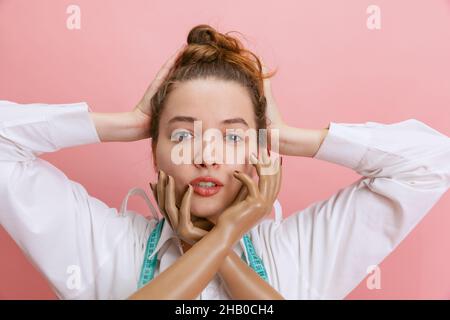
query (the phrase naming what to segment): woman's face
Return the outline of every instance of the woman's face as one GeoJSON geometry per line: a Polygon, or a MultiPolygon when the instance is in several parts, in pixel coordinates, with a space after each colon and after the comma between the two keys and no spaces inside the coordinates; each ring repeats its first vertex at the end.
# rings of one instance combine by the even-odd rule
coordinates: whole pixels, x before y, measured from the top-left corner
{"type": "Polygon", "coordinates": [[[254,146],[257,140],[244,135],[242,132],[256,131],[256,125],[254,111],[251,99],[246,89],[237,82],[214,79],[197,79],[176,84],[176,86],[167,97],[165,106],[160,119],[158,140],[155,152],[155,167],[173,177],[175,182],[177,205],[179,205],[189,183],[195,188],[191,201],[191,214],[199,217],[208,218],[213,221],[231,204],[242,185],[240,181],[233,177],[233,171],[238,170],[251,176],[255,174],[254,167],[249,163],[248,150],[251,141],[254,146]],[[214,195],[205,195],[213,190],[204,185],[200,188],[193,180],[200,177],[211,177],[217,179],[221,185],[214,195]],[[223,144],[215,144],[222,147],[214,149],[212,140],[206,133],[212,128],[217,129],[223,144]],[[235,155],[245,150],[244,161],[228,161],[226,155],[231,149],[235,155]],[[192,151],[186,153],[190,163],[181,163],[177,157],[181,153],[172,151],[182,149],[192,151]],[[196,130],[194,135],[194,121],[201,121],[196,123],[196,129],[201,122],[201,131],[196,130]]]}

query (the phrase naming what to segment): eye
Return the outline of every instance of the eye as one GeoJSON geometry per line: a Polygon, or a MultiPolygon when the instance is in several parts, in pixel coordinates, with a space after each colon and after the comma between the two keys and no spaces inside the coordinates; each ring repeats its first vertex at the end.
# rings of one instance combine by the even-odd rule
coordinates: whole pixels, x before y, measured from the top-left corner
{"type": "Polygon", "coordinates": [[[182,142],[182,141],[190,139],[193,135],[190,132],[186,131],[177,131],[179,132],[175,132],[171,137],[171,141],[182,142]]]}
{"type": "Polygon", "coordinates": [[[232,142],[241,142],[243,140],[239,135],[232,133],[231,134],[227,134],[226,136],[226,140],[232,142]],[[228,140],[228,136],[230,139],[232,140],[228,140]]]}

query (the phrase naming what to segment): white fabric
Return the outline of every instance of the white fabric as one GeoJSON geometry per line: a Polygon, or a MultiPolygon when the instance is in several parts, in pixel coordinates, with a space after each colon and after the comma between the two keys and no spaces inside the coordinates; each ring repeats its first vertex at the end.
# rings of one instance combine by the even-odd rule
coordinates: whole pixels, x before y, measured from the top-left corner
{"type": "MultiPolygon", "coordinates": [[[[286,299],[342,299],[366,276],[367,267],[380,263],[405,237],[450,187],[450,138],[414,118],[401,122],[390,124],[367,122],[362,124],[330,123],[329,132],[314,158],[348,167],[360,174],[361,178],[326,200],[319,201],[283,219],[277,206],[277,220],[266,219],[250,231],[256,252],[262,259],[267,270],[270,282],[286,299]]],[[[60,170],[38,156],[43,153],[56,151],[62,148],[100,142],[86,103],[55,105],[38,104],[22,105],[7,101],[0,101],[0,223],[51,284],[58,296],[63,299],[125,299],[136,291],[148,235],[156,224],[156,219],[147,219],[137,213],[126,210],[123,215],[87,193],[83,186],[71,180],[60,170]],[[81,285],[74,288],[70,281],[73,265],[81,271],[81,285]]],[[[181,254],[180,246],[169,224],[165,223],[157,249],[159,264],[155,276],[170,266],[181,254]]],[[[200,294],[198,299],[229,299],[217,275],[200,294]]],[[[241,256],[242,241],[233,248],[241,256]]]]}

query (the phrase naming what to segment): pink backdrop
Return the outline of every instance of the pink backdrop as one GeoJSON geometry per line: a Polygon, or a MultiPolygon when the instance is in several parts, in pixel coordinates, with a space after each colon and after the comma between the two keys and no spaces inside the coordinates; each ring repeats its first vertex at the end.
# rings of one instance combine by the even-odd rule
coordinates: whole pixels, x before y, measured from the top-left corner
{"type": "MultiPolygon", "coordinates": [[[[50,0],[31,1],[19,0],[0,0],[0,98],[26,103],[33,102],[59,103],[85,101],[97,112],[127,111],[133,107],[165,59],[184,41],[190,28],[199,23],[209,23],[223,31],[238,30],[246,36],[248,46],[261,55],[269,66],[279,66],[279,74],[272,80],[274,93],[281,109],[289,124],[309,128],[323,128],[330,122],[392,122],[416,118],[450,136],[450,1],[396,0],[292,1],[182,1],[50,0]],[[67,8],[71,3],[81,7],[81,30],[66,29],[67,8]],[[381,12],[381,30],[369,30],[366,25],[368,5],[379,5],[381,12]]],[[[381,265],[381,290],[369,290],[364,280],[347,298],[437,298],[450,299],[450,196],[448,192],[422,222],[381,265]]],[[[148,182],[156,177],[151,170],[149,140],[131,143],[107,143],[67,149],[43,157],[63,170],[70,178],[83,184],[89,192],[111,206],[119,207],[128,189],[138,185],[148,190],[148,182]]],[[[360,177],[349,169],[313,159],[285,158],[283,187],[279,197],[285,216],[330,196],[360,177]]],[[[26,259],[4,230],[0,228],[0,298],[55,298],[46,282],[26,259]]],[[[142,201],[134,198],[131,208],[147,213],[142,201]]]]}

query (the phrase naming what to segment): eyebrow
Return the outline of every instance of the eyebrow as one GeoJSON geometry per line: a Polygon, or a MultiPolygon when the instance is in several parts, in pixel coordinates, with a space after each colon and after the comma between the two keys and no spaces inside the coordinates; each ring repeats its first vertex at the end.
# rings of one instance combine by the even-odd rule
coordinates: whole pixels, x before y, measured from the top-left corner
{"type": "MultiPolygon", "coordinates": [[[[193,117],[187,116],[176,116],[171,119],[170,119],[168,123],[170,124],[176,122],[185,122],[192,123],[195,121],[199,121],[199,119],[193,117]]],[[[222,121],[221,123],[224,124],[232,124],[239,123],[249,127],[248,123],[242,118],[230,118],[232,119],[227,119],[222,121]]]]}

